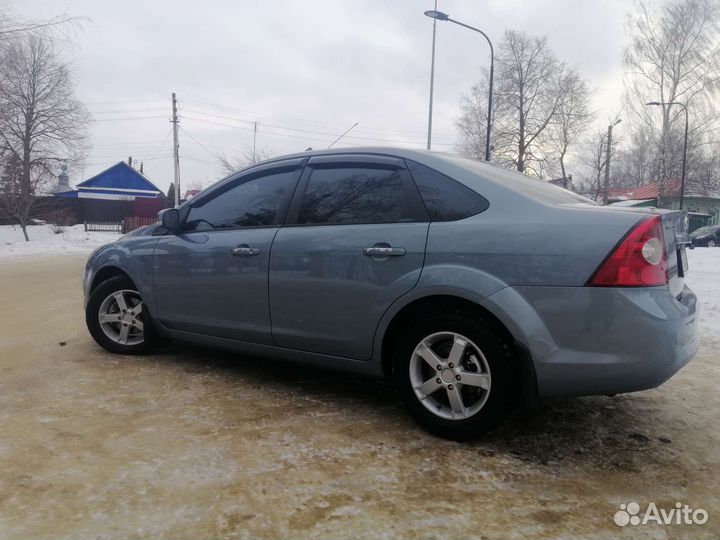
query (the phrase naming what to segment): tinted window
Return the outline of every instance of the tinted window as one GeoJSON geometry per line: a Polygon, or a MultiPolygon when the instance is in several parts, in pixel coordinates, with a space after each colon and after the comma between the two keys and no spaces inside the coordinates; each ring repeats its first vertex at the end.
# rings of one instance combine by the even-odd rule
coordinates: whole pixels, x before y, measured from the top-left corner
{"type": "Polygon", "coordinates": [[[289,171],[272,173],[242,182],[208,199],[204,199],[191,206],[186,222],[185,229],[198,231],[255,226],[268,226],[274,223],[280,208],[293,189],[300,170],[289,171]]]}
{"type": "Polygon", "coordinates": [[[313,170],[304,193],[298,219],[298,223],[335,223],[339,224],[364,223],[384,223],[400,221],[403,212],[404,200],[403,183],[398,170],[367,168],[348,168],[325,168],[313,170]]]}
{"type": "Polygon", "coordinates": [[[409,168],[424,202],[431,220],[436,221],[450,221],[463,219],[483,211],[489,207],[488,201],[474,191],[449,177],[418,163],[408,162],[409,168]]]}

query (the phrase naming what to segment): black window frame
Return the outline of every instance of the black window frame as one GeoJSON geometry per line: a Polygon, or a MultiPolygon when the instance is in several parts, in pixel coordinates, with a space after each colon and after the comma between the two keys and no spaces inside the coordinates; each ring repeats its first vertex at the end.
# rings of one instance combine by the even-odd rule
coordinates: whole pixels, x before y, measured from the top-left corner
{"type": "Polygon", "coordinates": [[[180,234],[209,233],[224,231],[231,231],[270,228],[277,228],[283,224],[287,215],[290,204],[309,158],[305,157],[272,162],[260,165],[235,173],[181,207],[180,224],[180,234]],[[193,230],[186,229],[186,225],[191,209],[195,207],[200,207],[214,199],[243,184],[263,177],[285,172],[292,172],[297,171],[295,180],[285,194],[272,223],[265,225],[258,225],[227,227],[213,229],[193,230]]]}
{"type": "Polygon", "coordinates": [[[367,154],[336,154],[332,155],[312,156],[306,164],[291,201],[283,226],[292,227],[345,226],[395,224],[429,222],[429,218],[423,202],[403,159],[390,156],[367,154]],[[343,223],[334,222],[318,223],[298,223],[303,198],[313,171],[320,169],[337,169],[339,168],[356,168],[390,170],[398,171],[402,185],[405,205],[403,209],[403,217],[398,221],[382,221],[343,223]]]}

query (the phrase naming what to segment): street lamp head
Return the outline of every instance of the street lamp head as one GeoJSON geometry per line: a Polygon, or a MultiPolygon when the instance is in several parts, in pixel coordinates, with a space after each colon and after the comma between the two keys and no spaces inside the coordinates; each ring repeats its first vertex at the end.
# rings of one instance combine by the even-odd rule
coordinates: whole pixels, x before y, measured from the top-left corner
{"type": "Polygon", "coordinates": [[[646,105],[651,106],[659,106],[664,105],[660,102],[656,101],[650,101],[652,102],[647,102],[646,105]]]}
{"type": "Polygon", "coordinates": [[[443,12],[435,10],[429,10],[424,12],[424,15],[437,20],[445,21],[449,19],[449,15],[443,12]]]}

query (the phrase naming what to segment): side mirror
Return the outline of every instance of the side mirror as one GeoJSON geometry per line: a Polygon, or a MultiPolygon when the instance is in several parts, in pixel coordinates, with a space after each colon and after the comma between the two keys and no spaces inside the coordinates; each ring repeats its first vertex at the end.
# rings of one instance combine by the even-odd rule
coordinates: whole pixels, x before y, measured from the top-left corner
{"type": "Polygon", "coordinates": [[[171,208],[162,210],[158,213],[162,226],[172,233],[177,233],[180,229],[180,222],[179,211],[175,208],[171,208]]]}

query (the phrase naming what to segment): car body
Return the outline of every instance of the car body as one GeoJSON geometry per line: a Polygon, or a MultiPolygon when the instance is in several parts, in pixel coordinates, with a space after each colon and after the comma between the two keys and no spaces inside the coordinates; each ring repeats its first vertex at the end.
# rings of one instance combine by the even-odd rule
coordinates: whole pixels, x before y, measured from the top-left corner
{"type": "Polygon", "coordinates": [[[691,238],[693,247],[716,247],[720,245],[720,225],[708,225],[695,230],[691,233],[690,238],[691,238]]]}
{"type": "MultiPolygon", "coordinates": [[[[453,379],[475,372],[475,398],[493,381],[516,401],[555,396],[611,394],[654,388],[669,378],[694,356],[698,346],[696,296],[684,283],[685,220],[683,213],[652,209],[602,207],[567,190],[482,162],[441,154],[403,149],[367,148],[315,151],[269,160],[226,178],[163,217],[163,224],[136,231],[96,251],[88,261],[84,281],[88,326],[102,346],[123,353],[121,346],[101,342],[122,323],[106,326],[105,338],[96,326],[101,299],[119,287],[96,292],[99,286],[116,277],[133,294],[155,333],[177,340],[381,377],[408,371],[397,355],[411,356],[409,383],[416,390],[437,359],[437,377],[425,387],[440,397],[428,400],[421,389],[414,393],[423,406],[413,412],[424,426],[441,435],[462,439],[496,425],[497,421],[456,429],[467,417],[455,413],[453,379]],[[634,232],[654,222],[654,246],[663,257],[663,279],[655,286],[612,286],[612,282],[591,282],[634,232]],[[462,369],[449,361],[458,343],[467,345],[462,369]],[[416,335],[403,350],[406,335],[427,326],[427,336],[416,335]],[[448,400],[434,389],[442,384],[448,400]],[[242,216],[225,219],[242,207],[242,216]]],[[[109,318],[132,317],[111,302],[109,318]]],[[[467,409],[462,397],[459,410],[467,409]]]]}

